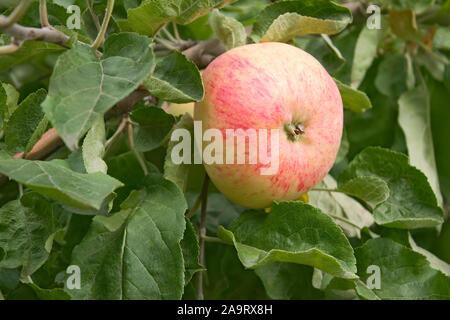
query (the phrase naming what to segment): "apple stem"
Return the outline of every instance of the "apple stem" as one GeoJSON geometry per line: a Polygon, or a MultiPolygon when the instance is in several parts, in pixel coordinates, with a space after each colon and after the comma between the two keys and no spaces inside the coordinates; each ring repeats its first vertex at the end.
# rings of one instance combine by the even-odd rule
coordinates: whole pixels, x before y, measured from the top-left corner
{"type": "Polygon", "coordinates": [[[290,141],[291,140],[293,142],[299,141],[301,137],[301,136],[305,134],[305,130],[304,126],[300,123],[290,123],[284,125],[284,129],[290,141]]]}
{"type": "MultiPolygon", "coordinates": [[[[209,176],[205,172],[205,177],[203,183],[201,195],[201,216],[199,234],[199,264],[204,266],[205,262],[205,248],[206,226],[207,202],[209,182],[209,176]]],[[[199,271],[197,281],[197,296],[198,300],[204,300],[203,287],[203,271],[199,271]]]]}

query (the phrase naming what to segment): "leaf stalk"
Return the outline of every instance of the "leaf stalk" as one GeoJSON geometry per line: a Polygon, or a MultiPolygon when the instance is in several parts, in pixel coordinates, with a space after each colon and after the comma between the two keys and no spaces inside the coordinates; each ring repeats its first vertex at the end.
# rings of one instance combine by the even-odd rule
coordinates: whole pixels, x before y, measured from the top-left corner
{"type": "MultiPolygon", "coordinates": [[[[207,206],[207,202],[209,182],[209,177],[205,172],[205,177],[203,183],[201,195],[201,217],[199,233],[200,233],[199,240],[199,264],[203,266],[205,263],[205,246],[206,228],[207,206]]],[[[204,300],[203,285],[203,271],[199,271],[197,278],[197,300],[204,300]]]]}
{"type": "Polygon", "coordinates": [[[96,50],[98,49],[103,42],[106,34],[109,23],[112,13],[114,6],[114,4],[115,0],[108,0],[105,15],[99,32],[94,42],[91,46],[96,50]]]}

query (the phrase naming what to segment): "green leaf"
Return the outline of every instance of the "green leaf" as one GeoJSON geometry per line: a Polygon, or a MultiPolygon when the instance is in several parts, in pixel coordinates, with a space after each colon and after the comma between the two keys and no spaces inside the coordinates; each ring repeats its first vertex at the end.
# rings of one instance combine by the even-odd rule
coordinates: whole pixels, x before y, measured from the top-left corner
{"type": "Polygon", "coordinates": [[[450,265],[444,261],[440,259],[429,251],[422,248],[417,245],[414,240],[410,233],[408,233],[408,241],[410,246],[412,250],[421,254],[427,259],[433,269],[439,270],[447,276],[450,277],[450,265]]]}
{"type": "Polygon", "coordinates": [[[331,218],[318,209],[299,201],[297,202],[282,202],[274,204],[269,215],[262,211],[247,211],[241,214],[230,227],[230,231],[220,227],[218,234],[221,239],[235,246],[241,261],[246,268],[256,268],[264,266],[271,262],[289,262],[310,265],[336,276],[346,278],[355,278],[355,260],[351,246],[340,228],[335,224],[331,218]]]}
{"type": "MultiPolygon", "coordinates": [[[[79,244],[84,237],[87,233],[93,219],[93,216],[84,215],[72,214],[65,230],[64,239],[64,246],[61,251],[60,256],[65,263],[69,262],[74,247],[79,244]]],[[[53,267],[55,265],[50,263],[49,267],[53,267]]]]}
{"type": "Polygon", "coordinates": [[[379,43],[382,38],[384,34],[384,29],[376,29],[362,28],[357,40],[354,51],[353,63],[351,69],[351,86],[354,88],[358,88],[364,78],[367,71],[372,64],[375,57],[376,57],[379,43]]]}
{"type": "Polygon", "coordinates": [[[204,291],[205,299],[221,299],[225,300],[236,299],[243,299],[252,300],[256,299],[265,300],[268,298],[260,279],[255,274],[253,270],[245,269],[240,262],[233,247],[219,243],[211,243],[207,242],[205,248],[205,256],[207,272],[207,280],[204,284],[204,291]]]}
{"type": "Polygon", "coordinates": [[[224,14],[233,18],[239,21],[245,25],[253,24],[255,19],[260,12],[267,6],[267,0],[240,0],[225,7],[221,10],[224,14]]]}
{"type": "Polygon", "coordinates": [[[179,34],[182,39],[186,39],[207,40],[213,37],[214,33],[208,23],[208,20],[210,15],[209,13],[205,15],[186,25],[177,25],[179,34]]]}
{"type": "Polygon", "coordinates": [[[341,95],[343,103],[343,107],[353,111],[357,113],[361,113],[373,107],[366,93],[358,90],[346,85],[338,80],[334,79],[337,85],[341,95]]]}
{"type": "Polygon", "coordinates": [[[437,81],[430,77],[427,77],[427,85],[430,95],[430,117],[433,141],[435,150],[435,154],[439,177],[441,190],[446,199],[450,199],[450,148],[448,148],[448,138],[450,135],[450,127],[447,121],[450,117],[450,108],[448,108],[448,98],[450,91],[450,66],[447,67],[448,73],[447,80],[443,83],[437,81]]]}
{"type": "Polygon", "coordinates": [[[348,142],[347,132],[344,126],[341,140],[341,142],[335,162],[337,164],[345,160],[348,154],[350,147],[349,140],[348,142]]]}
{"type": "Polygon", "coordinates": [[[153,53],[150,47],[151,39],[131,33],[121,33],[109,37],[104,46],[105,50],[101,60],[97,57],[94,50],[85,44],[77,44],[70,50],[60,56],[56,64],[50,82],[48,95],[42,106],[48,118],[71,151],[77,148],[79,139],[91,128],[95,120],[99,118],[116,103],[127,96],[140,85],[150,72],[153,64],[153,53]]]}
{"type": "Polygon", "coordinates": [[[400,153],[377,147],[368,147],[355,157],[345,170],[339,175],[338,182],[339,186],[343,185],[354,178],[367,176],[380,178],[386,182],[389,188],[390,192],[388,199],[374,208],[373,214],[376,223],[385,226],[394,228],[407,229],[430,227],[438,225],[443,222],[443,213],[437,204],[436,198],[424,174],[420,171],[408,163],[408,157],[400,153]]]}
{"type": "Polygon", "coordinates": [[[255,273],[259,276],[263,283],[267,293],[271,299],[284,300],[308,300],[323,299],[323,292],[313,287],[312,282],[313,268],[307,266],[291,263],[275,262],[255,270],[255,273]]]}
{"type": "Polygon", "coordinates": [[[378,68],[378,72],[375,81],[375,85],[378,90],[385,95],[397,98],[404,92],[408,89],[407,82],[408,63],[407,59],[403,55],[397,54],[390,54],[385,56],[378,68]]]}
{"type": "Polygon", "coordinates": [[[224,43],[225,47],[229,50],[235,47],[241,46],[246,44],[247,35],[244,26],[238,21],[233,18],[225,16],[224,14],[220,13],[218,9],[213,9],[209,19],[209,23],[213,30],[216,36],[224,43]]]}
{"type": "Polygon", "coordinates": [[[372,265],[377,265],[380,269],[380,289],[372,289],[375,294],[383,299],[409,299],[413,300],[422,299],[450,299],[450,277],[445,276],[442,272],[431,268],[429,263],[424,256],[391,240],[379,238],[369,240],[361,247],[356,249],[355,253],[357,258],[358,269],[358,273],[362,281],[366,282],[368,277],[372,274],[366,272],[368,267],[372,265]]]}
{"type": "MultiPolygon", "coordinates": [[[[58,45],[46,42],[38,41],[25,41],[18,51],[8,55],[0,55],[0,73],[7,71],[17,66],[28,63],[32,61],[38,61],[42,59],[47,55],[58,54],[62,52],[66,49],[58,45]]],[[[6,41],[0,37],[0,45],[4,45],[10,42],[6,41]]]]}
{"type": "Polygon", "coordinates": [[[359,297],[365,300],[382,300],[370,289],[369,289],[365,283],[359,279],[355,282],[355,290],[357,293],[359,297]]]}
{"type": "Polygon", "coordinates": [[[439,257],[445,261],[445,262],[450,263],[450,249],[448,245],[450,241],[450,219],[447,219],[445,223],[443,225],[434,247],[434,251],[439,257]]]}
{"type": "Polygon", "coordinates": [[[415,57],[415,62],[420,66],[424,66],[436,80],[443,82],[449,82],[445,80],[445,72],[446,68],[449,64],[449,61],[446,56],[437,51],[432,51],[426,52],[421,50],[415,57]]]}
{"type": "Polygon", "coordinates": [[[149,151],[155,149],[164,143],[167,139],[175,121],[174,117],[158,107],[143,107],[137,109],[130,114],[130,119],[139,124],[135,132],[135,144],[136,150],[143,152],[149,151]]]}
{"type": "Polygon", "coordinates": [[[0,104],[0,118],[4,128],[4,124],[6,123],[17,108],[20,94],[19,93],[15,88],[15,87],[10,84],[6,83],[1,83],[3,90],[6,95],[6,103],[4,104],[0,104]]]}
{"type": "Polygon", "coordinates": [[[398,109],[397,100],[391,97],[381,94],[374,85],[374,81],[381,58],[377,59],[368,71],[364,80],[360,87],[360,90],[366,92],[372,104],[372,108],[362,114],[358,114],[349,112],[345,113],[345,125],[347,133],[347,137],[350,143],[350,149],[347,158],[351,159],[368,146],[375,146],[392,147],[397,140],[399,145],[396,150],[401,151],[406,149],[402,139],[402,133],[398,125],[398,109]]]}
{"type": "MultiPolygon", "coordinates": [[[[184,191],[186,186],[189,172],[190,165],[185,163],[177,164],[173,163],[173,159],[172,152],[174,151],[174,147],[178,145],[181,141],[174,141],[170,140],[168,144],[164,166],[164,177],[169,180],[176,184],[180,189],[180,190],[184,191]]],[[[193,132],[194,126],[192,117],[187,113],[185,113],[174,127],[172,131],[184,129],[187,130],[193,137],[193,132]]],[[[190,145],[192,148],[192,144],[190,141],[190,145]]]]}
{"type": "Polygon", "coordinates": [[[349,180],[339,187],[339,190],[345,193],[356,197],[364,201],[368,204],[374,209],[377,205],[386,201],[389,196],[389,187],[385,181],[375,176],[360,176],[349,180]]]}
{"type": "MultiPolygon", "coordinates": [[[[110,232],[114,232],[121,228],[131,214],[130,208],[130,203],[135,204],[133,201],[135,201],[136,197],[140,197],[140,192],[135,190],[130,193],[128,198],[121,204],[121,208],[127,208],[118,212],[111,216],[106,217],[104,216],[98,216],[93,219],[94,223],[99,223],[110,232]]],[[[136,200],[139,201],[139,199],[136,200]]]]}
{"type": "Polygon", "coordinates": [[[450,49],[450,27],[440,27],[436,32],[433,39],[433,47],[435,48],[449,51],[450,49]]]}
{"type": "Polygon", "coordinates": [[[166,101],[178,103],[183,103],[203,100],[204,90],[200,73],[196,65],[192,62],[186,59],[184,55],[178,52],[173,52],[173,53],[159,61],[152,75],[145,80],[144,84],[149,91],[155,96],[166,101]]]}
{"type": "MultiPolygon", "coordinates": [[[[88,36],[93,40],[96,38],[99,31],[94,21],[90,11],[87,7],[81,14],[81,31],[88,36]]],[[[115,33],[119,33],[120,31],[119,27],[117,24],[113,15],[110,20],[107,29],[105,37],[106,38],[115,33]]],[[[104,5],[99,6],[94,6],[94,12],[98,19],[100,23],[103,21],[105,14],[106,10],[104,5]]]]}
{"type": "Polygon", "coordinates": [[[21,276],[27,277],[36,271],[48,258],[52,245],[54,234],[60,226],[60,222],[61,217],[64,213],[62,209],[58,206],[49,202],[48,200],[36,193],[27,193],[22,197],[21,201],[15,200],[8,203],[0,209],[0,247],[6,254],[3,260],[0,261],[0,268],[13,268],[22,267],[21,276]]]}
{"type": "MultiPolygon", "coordinates": [[[[409,53],[407,53],[406,55],[405,53],[406,65],[406,86],[408,89],[409,90],[413,89],[416,84],[416,77],[413,63],[414,63],[413,59],[409,53]]],[[[413,57],[416,59],[417,61],[417,57],[413,57]]]]}
{"type": "Polygon", "coordinates": [[[344,30],[340,33],[332,37],[333,43],[342,55],[345,62],[340,68],[333,72],[333,76],[338,79],[345,84],[350,85],[351,83],[352,66],[354,62],[355,50],[358,39],[362,29],[362,27],[354,26],[349,26],[344,30]]]}
{"type": "Polygon", "coordinates": [[[121,182],[100,172],[89,174],[81,174],[73,171],[53,161],[34,161],[12,158],[2,153],[0,159],[0,172],[21,183],[33,190],[65,204],[69,206],[81,209],[100,209],[105,199],[117,188],[123,185],[121,182]]]}
{"type": "Polygon", "coordinates": [[[204,267],[199,264],[199,245],[198,241],[197,234],[191,222],[186,218],[186,227],[183,238],[180,244],[183,254],[184,265],[185,271],[184,270],[185,278],[184,283],[187,285],[195,273],[199,271],[204,270],[204,267]]]}
{"type": "Polygon", "coordinates": [[[27,284],[34,292],[39,300],[70,300],[71,298],[69,294],[61,288],[43,289],[32,283],[27,284]]]}
{"type": "Polygon", "coordinates": [[[82,153],[84,165],[87,173],[91,173],[100,172],[106,174],[107,172],[107,167],[106,163],[102,159],[104,155],[105,151],[106,134],[105,129],[105,124],[103,118],[97,118],[94,122],[91,129],[88,132],[84,140],[82,147],[82,153]]]}
{"type": "MultiPolygon", "coordinates": [[[[107,159],[108,174],[122,182],[125,186],[122,187],[116,190],[117,197],[114,201],[113,213],[114,212],[120,209],[119,205],[127,198],[131,191],[142,188],[146,176],[134,152],[129,151],[107,159]]],[[[144,161],[149,172],[156,173],[160,171],[151,163],[147,161],[144,161]]]]}
{"type": "Polygon", "coordinates": [[[378,238],[379,235],[379,237],[389,239],[408,247],[408,248],[412,247],[410,246],[409,235],[409,231],[407,230],[388,228],[384,227],[380,227],[378,226],[376,230],[377,230],[377,236],[370,238],[378,238]]]}
{"type": "Polygon", "coordinates": [[[325,299],[337,299],[354,300],[358,298],[365,300],[380,300],[366,284],[359,279],[345,279],[332,277],[331,279],[329,275],[325,274],[326,275],[321,275],[324,279],[321,287],[318,287],[325,291],[325,299]]]}
{"type": "Polygon", "coordinates": [[[6,109],[7,103],[7,94],[4,88],[2,83],[0,81],[0,128],[4,127],[3,126],[3,124],[4,114],[6,109]]]}
{"type": "Polygon", "coordinates": [[[343,66],[345,62],[345,59],[342,55],[340,51],[334,44],[328,35],[321,35],[320,37],[315,35],[304,35],[306,36],[298,37],[294,38],[294,44],[298,47],[309,53],[315,57],[325,68],[329,73],[334,72],[343,66]]]}
{"type": "MultiPolygon", "coordinates": [[[[128,187],[134,187],[134,189],[139,189],[142,185],[144,176],[145,176],[144,172],[139,164],[139,162],[136,158],[135,154],[131,151],[129,151],[113,157],[109,158],[108,159],[107,163],[108,167],[108,174],[116,179],[121,181],[128,187]]],[[[150,163],[146,162],[149,171],[157,172],[158,170],[154,166],[152,167],[150,163]]]]}
{"type": "Polygon", "coordinates": [[[14,269],[0,268],[0,291],[6,296],[12,291],[18,287],[20,283],[19,281],[20,277],[20,272],[19,268],[14,269]]]}
{"type": "MultiPolygon", "coordinates": [[[[360,204],[359,202],[343,193],[311,190],[308,194],[310,204],[318,208],[333,218],[336,224],[340,226],[348,237],[361,237],[361,229],[365,227],[370,227],[374,221],[371,213],[360,204]]],[[[337,183],[331,175],[327,175],[316,187],[320,189],[327,189],[332,190],[337,189],[337,183]]]]}
{"type": "MultiPolygon", "coordinates": [[[[240,213],[242,213],[246,209],[236,205],[230,201],[224,196],[220,193],[215,193],[209,192],[208,197],[207,210],[207,214],[208,218],[206,223],[207,235],[211,235],[215,236],[220,225],[227,228],[231,225],[233,221],[239,217],[240,213]]],[[[189,203],[191,209],[198,196],[198,192],[190,192],[185,195],[190,200],[189,203]]],[[[200,215],[198,213],[193,219],[198,225],[200,222],[200,215]]]]}
{"type": "MultiPolygon", "coordinates": [[[[128,187],[133,187],[138,190],[143,184],[143,180],[145,176],[144,172],[137,159],[135,155],[132,151],[128,151],[117,156],[112,157],[107,160],[108,174],[117,179],[121,181],[128,187]]],[[[148,162],[146,162],[149,172],[158,172],[158,170],[155,166],[148,162]]]]}
{"type": "Polygon", "coordinates": [[[326,0],[306,0],[304,1],[284,1],[275,3],[268,6],[260,13],[254,26],[251,37],[254,42],[269,42],[273,41],[286,42],[298,35],[307,34],[336,34],[343,30],[352,20],[351,12],[346,8],[326,0]]]}
{"type": "Polygon", "coordinates": [[[59,159],[57,158],[52,161],[61,161],[61,164],[74,171],[80,173],[87,173],[86,168],[84,163],[82,150],[78,150],[69,154],[65,160],[59,159]]]}
{"type": "Polygon", "coordinates": [[[139,7],[128,10],[128,19],[133,29],[138,33],[152,36],[156,34],[158,30],[166,24],[172,21],[183,25],[187,24],[206,14],[213,8],[221,8],[238,0],[173,0],[169,1],[165,0],[144,0],[139,7]]]}
{"type": "Polygon", "coordinates": [[[46,96],[46,89],[39,89],[39,90],[31,94],[24,100],[20,104],[11,116],[6,126],[5,133],[5,142],[9,151],[14,153],[31,151],[30,150],[46,130],[48,122],[41,108],[41,104],[44,100],[46,96]]]}
{"type": "Polygon", "coordinates": [[[426,175],[431,186],[437,198],[438,204],[442,205],[443,201],[440,189],[436,165],[435,155],[432,136],[430,118],[430,99],[428,90],[423,84],[403,94],[398,101],[399,105],[399,113],[398,120],[400,126],[404,132],[410,160],[410,163],[422,171],[426,175]]]}
{"type": "MultiPolygon", "coordinates": [[[[343,300],[351,300],[356,298],[356,293],[354,289],[356,281],[355,279],[352,280],[332,277],[331,279],[327,279],[328,283],[324,289],[325,293],[325,299],[338,300],[342,299],[343,300]]],[[[330,276],[324,275],[328,278],[330,276]]]]}
{"type": "Polygon", "coordinates": [[[180,299],[183,293],[184,281],[184,266],[182,252],[180,245],[185,228],[185,221],[184,214],[187,207],[183,195],[174,184],[155,175],[148,175],[145,189],[136,192],[126,202],[122,209],[127,211],[125,221],[117,230],[113,231],[108,230],[103,223],[95,219],[88,234],[73,252],[71,264],[78,265],[82,271],[81,284],[81,290],[71,290],[70,294],[77,299],[180,299]]]}
{"type": "MultiPolygon", "coordinates": [[[[69,14],[64,7],[54,3],[51,3],[54,1],[48,1],[47,6],[47,14],[49,21],[50,25],[65,25],[66,21],[69,16],[69,14]]],[[[24,25],[28,27],[33,27],[37,28],[41,27],[40,21],[39,6],[39,2],[32,2],[28,9],[19,21],[18,23],[24,25]]]]}

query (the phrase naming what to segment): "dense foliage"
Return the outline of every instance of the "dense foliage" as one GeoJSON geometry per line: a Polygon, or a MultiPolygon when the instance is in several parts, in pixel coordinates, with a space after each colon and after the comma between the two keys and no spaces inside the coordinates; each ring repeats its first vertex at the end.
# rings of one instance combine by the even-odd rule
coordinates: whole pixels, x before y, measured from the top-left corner
{"type": "Polygon", "coordinates": [[[450,0],[382,0],[354,2],[319,0],[274,1],[258,0],[6,0],[0,6],[0,299],[421,299],[450,299],[450,222],[448,218],[450,195],[450,104],[450,0]],[[170,154],[175,143],[168,138],[175,128],[194,129],[191,115],[173,112],[175,106],[202,100],[204,93],[200,71],[224,51],[249,43],[271,41],[285,42],[309,52],[320,61],[337,82],[345,108],[345,128],[340,150],[332,170],[317,187],[297,201],[280,202],[265,210],[248,210],[231,203],[206,179],[203,165],[173,164],[170,154]]]}

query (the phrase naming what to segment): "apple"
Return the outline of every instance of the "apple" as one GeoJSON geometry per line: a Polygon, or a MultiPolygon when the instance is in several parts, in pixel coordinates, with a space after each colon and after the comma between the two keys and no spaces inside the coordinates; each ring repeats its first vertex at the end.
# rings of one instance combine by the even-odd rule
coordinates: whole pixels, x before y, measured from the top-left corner
{"type": "MultiPolygon", "coordinates": [[[[224,147],[227,143],[226,129],[251,129],[279,129],[278,142],[279,158],[277,171],[270,175],[262,175],[260,169],[262,165],[258,158],[258,163],[228,164],[214,163],[204,164],[208,175],[219,191],[236,204],[249,208],[261,208],[270,207],[273,201],[296,200],[322,180],[331,168],[336,158],[341,139],[343,126],[343,115],[342,100],[336,84],[324,68],[314,57],[300,49],[290,45],[281,43],[260,43],[241,46],[228,51],[215,59],[204,71],[202,77],[205,89],[204,100],[195,104],[194,120],[201,121],[203,133],[209,129],[218,129],[222,134],[224,147]]],[[[238,152],[235,138],[233,151],[238,152]]],[[[208,146],[203,142],[203,151],[208,146]]]]}
{"type": "Polygon", "coordinates": [[[168,113],[175,116],[184,115],[185,113],[189,113],[192,117],[193,116],[194,110],[194,104],[193,102],[180,104],[164,102],[162,105],[162,109],[168,113]]]}

